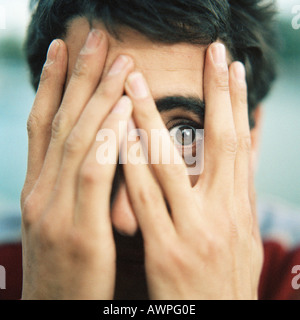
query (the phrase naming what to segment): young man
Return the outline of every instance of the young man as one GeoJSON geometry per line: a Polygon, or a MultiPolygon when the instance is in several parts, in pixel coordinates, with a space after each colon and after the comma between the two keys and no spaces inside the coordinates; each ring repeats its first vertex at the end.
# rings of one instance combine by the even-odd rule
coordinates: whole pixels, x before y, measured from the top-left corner
{"type": "MultiPolygon", "coordinates": [[[[273,7],[264,5],[259,1],[172,1],[99,1],[93,0],[77,1],[56,0],[38,2],[29,30],[26,48],[34,86],[38,89],[36,99],[28,121],[29,143],[28,172],[21,199],[23,225],[23,299],[257,299],[263,260],[263,248],[258,228],[254,184],[255,158],[259,140],[260,103],[267,94],[274,79],[273,43],[276,36],[272,27],[273,7]],[[167,135],[173,152],[179,149],[194,155],[197,129],[205,129],[204,169],[201,174],[189,176],[184,161],[179,164],[146,163],[100,164],[96,154],[105,142],[96,138],[98,131],[110,129],[118,138],[123,150],[130,152],[131,143],[125,144],[124,133],[118,125],[129,120],[129,129],[137,128],[146,133],[148,146],[153,146],[151,130],[175,132],[174,139],[167,135]],[[179,147],[177,137],[182,139],[179,147]]],[[[121,151],[117,142],[111,146],[117,159],[121,151]]],[[[144,156],[150,159],[153,154],[150,147],[144,156]]]]}

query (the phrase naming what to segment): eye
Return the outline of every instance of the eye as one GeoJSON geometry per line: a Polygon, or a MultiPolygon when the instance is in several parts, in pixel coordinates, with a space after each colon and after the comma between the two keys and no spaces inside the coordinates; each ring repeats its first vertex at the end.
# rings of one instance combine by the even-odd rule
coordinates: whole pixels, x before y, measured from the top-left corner
{"type": "Polygon", "coordinates": [[[189,125],[179,125],[170,130],[170,136],[172,137],[175,144],[180,146],[187,147],[191,146],[196,142],[197,136],[197,129],[189,125]]]}
{"type": "Polygon", "coordinates": [[[204,160],[204,129],[199,129],[203,126],[197,122],[191,121],[184,119],[177,119],[180,120],[169,129],[170,135],[176,148],[183,159],[187,167],[194,171],[190,175],[197,175],[202,172],[203,168],[204,160]]]}

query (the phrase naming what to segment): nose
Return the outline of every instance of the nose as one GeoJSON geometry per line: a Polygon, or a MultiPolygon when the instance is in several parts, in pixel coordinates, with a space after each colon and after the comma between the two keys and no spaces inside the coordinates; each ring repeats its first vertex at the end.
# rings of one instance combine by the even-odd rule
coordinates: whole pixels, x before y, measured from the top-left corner
{"type": "Polygon", "coordinates": [[[134,236],[138,230],[138,223],[132,207],[125,183],[124,181],[121,181],[117,193],[115,196],[112,206],[111,216],[113,225],[114,227],[120,234],[130,236],[134,236]]]}

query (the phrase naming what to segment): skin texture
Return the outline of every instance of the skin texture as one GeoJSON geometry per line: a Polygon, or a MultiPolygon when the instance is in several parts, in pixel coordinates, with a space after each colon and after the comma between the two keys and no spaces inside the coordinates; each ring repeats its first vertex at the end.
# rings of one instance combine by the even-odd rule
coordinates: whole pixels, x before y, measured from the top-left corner
{"type": "Polygon", "coordinates": [[[134,31],[124,29],[124,42],[118,42],[109,35],[99,22],[91,34],[87,20],[77,19],[71,24],[66,39],[52,42],[36,99],[28,121],[29,143],[28,172],[21,199],[23,216],[24,272],[23,299],[256,299],[260,272],[262,265],[262,249],[257,226],[253,177],[258,144],[258,127],[250,133],[247,111],[247,100],[244,67],[237,62],[231,64],[223,45],[216,43],[207,48],[185,44],[167,45],[153,43],[134,31]],[[98,165],[95,155],[102,142],[94,141],[99,128],[109,128],[117,132],[119,121],[132,119],[132,125],[149,133],[151,129],[167,129],[175,118],[188,119],[195,122],[201,122],[195,115],[179,108],[159,114],[154,101],[169,95],[195,96],[206,102],[205,129],[205,170],[201,176],[187,177],[184,161],[179,165],[124,165],[122,179],[111,209],[110,198],[116,165],[98,165]],[[124,68],[117,73],[113,65],[126,61],[124,68]],[[143,85],[143,95],[134,91],[143,85]],[[130,237],[114,232],[113,226],[122,233],[130,237]]]}

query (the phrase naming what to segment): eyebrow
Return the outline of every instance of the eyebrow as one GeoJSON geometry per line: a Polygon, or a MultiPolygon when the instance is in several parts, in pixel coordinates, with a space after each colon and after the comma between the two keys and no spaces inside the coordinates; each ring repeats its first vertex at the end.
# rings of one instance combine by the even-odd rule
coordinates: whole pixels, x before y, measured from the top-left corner
{"type": "Polygon", "coordinates": [[[163,112],[170,111],[177,109],[182,109],[186,111],[192,112],[194,114],[200,119],[204,119],[205,115],[205,103],[200,98],[193,96],[167,96],[162,98],[155,100],[156,105],[159,112],[163,112]]]}

